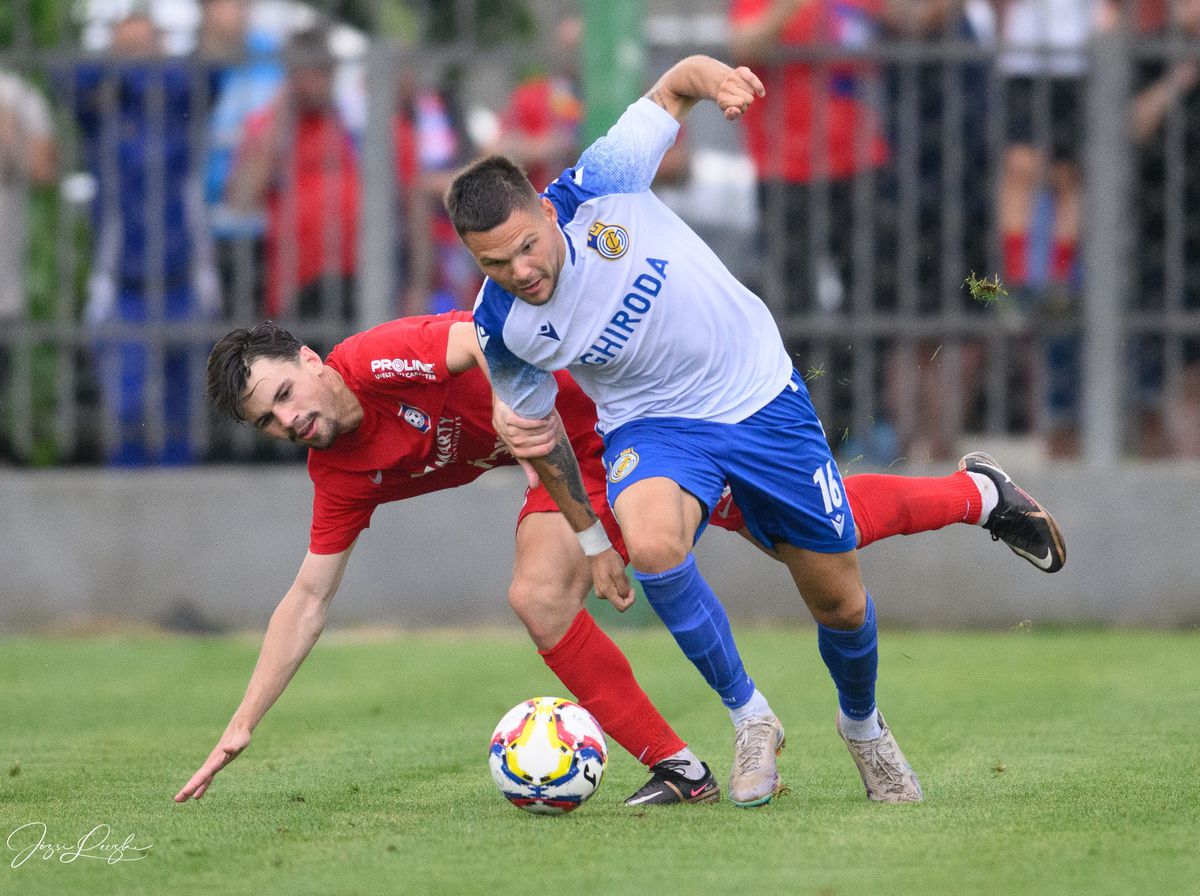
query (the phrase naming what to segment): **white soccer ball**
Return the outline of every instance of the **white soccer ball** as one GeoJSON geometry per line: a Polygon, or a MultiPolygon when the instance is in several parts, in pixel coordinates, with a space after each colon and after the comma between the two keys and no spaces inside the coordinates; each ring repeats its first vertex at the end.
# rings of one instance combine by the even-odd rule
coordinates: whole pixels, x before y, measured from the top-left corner
{"type": "Polygon", "coordinates": [[[507,712],[495,728],[489,750],[489,767],[499,790],[513,804],[531,813],[551,815],[563,814],[577,808],[597,790],[606,767],[607,746],[600,727],[591,714],[574,702],[554,697],[540,697],[524,701],[507,712]]]}

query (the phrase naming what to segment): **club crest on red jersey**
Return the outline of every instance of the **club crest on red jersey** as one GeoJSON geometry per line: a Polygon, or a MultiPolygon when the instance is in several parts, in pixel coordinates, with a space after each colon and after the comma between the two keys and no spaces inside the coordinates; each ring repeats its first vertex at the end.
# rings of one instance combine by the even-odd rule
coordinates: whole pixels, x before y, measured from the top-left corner
{"type": "Polygon", "coordinates": [[[401,403],[398,415],[403,418],[406,422],[422,433],[428,432],[431,427],[430,418],[428,414],[416,407],[401,403]]]}

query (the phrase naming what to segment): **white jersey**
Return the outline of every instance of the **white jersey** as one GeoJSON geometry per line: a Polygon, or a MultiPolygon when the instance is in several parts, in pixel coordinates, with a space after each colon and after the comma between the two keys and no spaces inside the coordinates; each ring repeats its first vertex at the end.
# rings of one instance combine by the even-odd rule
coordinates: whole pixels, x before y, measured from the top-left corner
{"type": "Polygon", "coordinates": [[[733,424],[747,418],[777,397],[794,371],[776,325],[766,305],[729,272],[709,247],[648,189],[661,159],[680,127],[674,116],[644,98],[629,107],[607,135],[585,150],[574,168],[566,170],[543,194],[554,204],[568,251],[553,296],[542,306],[525,303],[488,279],[475,304],[474,319],[496,393],[520,415],[539,419],[551,411],[557,389],[550,371],[566,368],[597,405],[601,433],[641,417],[678,417],[733,424]]]}

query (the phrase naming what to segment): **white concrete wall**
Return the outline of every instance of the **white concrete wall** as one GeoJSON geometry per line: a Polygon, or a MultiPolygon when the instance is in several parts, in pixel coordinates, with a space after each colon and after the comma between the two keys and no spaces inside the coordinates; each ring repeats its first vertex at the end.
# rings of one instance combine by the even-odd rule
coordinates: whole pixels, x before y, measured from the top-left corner
{"type": "MultiPolygon", "coordinates": [[[[183,603],[226,627],[261,628],[291,581],[305,551],[311,488],[302,467],[250,467],[133,473],[0,471],[0,633],[32,630],[68,621],[111,619],[154,623],[183,603]]],[[[882,621],[895,626],[1010,627],[1022,622],[1181,626],[1200,625],[1200,468],[1130,466],[1102,478],[1071,466],[1046,466],[1028,475],[1009,470],[1055,512],[1067,536],[1069,561],[1064,570],[1052,577],[1037,571],[976,528],[963,526],[874,545],[862,554],[864,578],[876,598],[882,621]]],[[[460,624],[513,624],[504,596],[511,568],[513,526],[524,480],[515,470],[500,470],[467,487],[381,508],[371,529],[363,534],[331,614],[331,625],[384,624],[414,627],[460,624]]],[[[809,619],[784,570],[735,536],[714,530],[705,535],[698,553],[702,568],[737,620],[803,622],[809,619]]]]}

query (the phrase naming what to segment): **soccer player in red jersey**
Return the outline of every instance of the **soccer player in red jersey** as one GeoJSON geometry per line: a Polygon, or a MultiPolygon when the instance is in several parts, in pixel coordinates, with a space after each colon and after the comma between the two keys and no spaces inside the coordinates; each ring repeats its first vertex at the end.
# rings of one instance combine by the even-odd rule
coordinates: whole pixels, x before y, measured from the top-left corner
{"type": "MultiPolygon", "coordinates": [[[[216,406],[272,437],[307,445],[314,497],[309,550],[293,583],[274,612],[244,698],[208,758],[174,798],[179,802],[204,795],[215,775],[247,747],[254,729],[279,697],[318,638],[357,539],[379,505],[469,483],[493,467],[515,464],[492,427],[493,399],[469,312],[399,319],[359,333],[338,344],[325,361],[283,329],[269,323],[232,331],[213,348],[208,365],[208,392],[216,406]]],[[[584,607],[593,578],[587,556],[545,486],[530,488],[517,520],[515,566],[508,598],[548,666],[613,739],[652,771],[650,781],[626,801],[638,805],[717,800],[720,791],[714,776],[667,723],[638,684],[627,660],[584,607]]],[[[886,536],[927,531],[958,522],[985,524],[1013,547],[995,521],[1014,518],[1013,498],[987,474],[960,471],[947,477],[853,476],[844,480],[862,546],[886,536]]],[[[620,531],[606,503],[601,441],[595,430],[596,408],[564,371],[560,372],[557,408],[580,463],[583,482],[611,543],[624,555],[620,531]]],[[[742,526],[737,508],[723,502],[713,512],[712,524],[736,531],[742,526]]]]}

